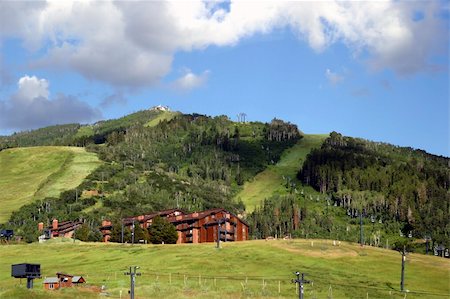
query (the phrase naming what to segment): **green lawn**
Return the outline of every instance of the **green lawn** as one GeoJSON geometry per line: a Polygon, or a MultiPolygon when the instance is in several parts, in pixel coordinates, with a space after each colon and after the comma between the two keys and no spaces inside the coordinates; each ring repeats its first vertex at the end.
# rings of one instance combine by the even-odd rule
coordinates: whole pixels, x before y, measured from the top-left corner
{"type": "Polygon", "coordinates": [[[0,152],[0,191],[0,223],[7,221],[12,211],[17,209],[33,200],[50,196],[58,196],[61,191],[73,188],[80,184],[87,175],[100,164],[99,160],[95,154],[86,152],[84,148],[47,146],[48,147],[35,147],[8,149],[0,152]]]}
{"type": "Polygon", "coordinates": [[[131,245],[71,242],[53,242],[48,244],[6,245],[0,249],[0,298],[96,298],[98,294],[85,288],[81,290],[46,291],[42,290],[42,280],[35,280],[35,291],[25,290],[25,282],[10,277],[10,264],[26,262],[41,263],[43,277],[55,275],[58,271],[83,275],[90,286],[97,287],[104,285],[111,298],[119,298],[122,290],[122,298],[126,298],[130,280],[124,273],[130,265],[139,265],[142,276],[137,277],[136,298],[143,298],[281,298],[296,298],[295,286],[290,282],[294,271],[307,272],[307,278],[314,282],[305,286],[305,298],[447,298],[450,294],[449,278],[450,260],[441,258],[414,254],[407,255],[405,286],[409,291],[406,295],[399,292],[401,256],[398,252],[370,247],[361,248],[357,244],[343,243],[336,247],[328,240],[249,241],[224,244],[219,251],[213,243],[173,245],[131,245]]]}
{"type": "Polygon", "coordinates": [[[244,184],[243,188],[236,196],[236,198],[240,198],[246,206],[246,210],[248,213],[252,212],[259,203],[266,198],[272,195],[285,193],[283,175],[291,177],[291,179],[295,179],[297,173],[305,159],[307,154],[314,148],[319,147],[328,135],[309,134],[305,134],[305,136],[294,146],[284,152],[279,162],[275,165],[270,166],[262,172],[255,176],[253,180],[244,184]]]}

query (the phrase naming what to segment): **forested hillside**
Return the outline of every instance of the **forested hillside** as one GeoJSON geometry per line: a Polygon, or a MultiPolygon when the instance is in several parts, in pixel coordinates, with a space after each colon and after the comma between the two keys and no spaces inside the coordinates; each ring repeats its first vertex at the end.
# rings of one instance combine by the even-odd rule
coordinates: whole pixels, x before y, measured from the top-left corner
{"type": "Polygon", "coordinates": [[[59,146],[63,145],[68,146],[84,146],[91,143],[101,144],[105,142],[108,135],[114,132],[125,132],[126,129],[132,126],[150,126],[158,124],[158,121],[164,119],[169,120],[178,114],[178,112],[162,111],[152,109],[140,111],[115,119],[100,121],[92,125],[68,124],[51,126],[34,130],[26,131],[15,133],[9,136],[0,136],[0,150],[7,148],[37,146],[52,145],[59,146]]]}
{"type": "Polygon", "coordinates": [[[105,143],[99,144],[91,143],[86,146],[88,150],[96,153],[105,163],[90,175],[78,188],[64,192],[59,198],[47,198],[23,207],[12,215],[9,224],[34,238],[33,232],[37,222],[42,221],[47,223],[54,217],[67,219],[86,218],[92,228],[97,227],[103,217],[112,218],[127,216],[161,209],[177,207],[190,211],[219,207],[225,208],[237,213],[242,213],[245,208],[241,202],[234,200],[233,196],[243,183],[270,165],[277,162],[284,150],[295,144],[302,136],[295,125],[275,119],[270,123],[234,123],[224,116],[212,117],[197,115],[178,115],[169,120],[163,119],[157,126],[148,126],[148,120],[135,123],[124,130],[118,128],[105,136],[105,143]]]}
{"type": "Polygon", "coordinates": [[[323,194],[330,195],[333,204],[344,209],[349,216],[356,216],[362,212],[364,216],[377,221],[387,221],[394,220],[402,223],[401,230],[404,235],[411,235],[417,238],[428,236],[440,243],[445,242],[448,246],[450,229],[450,196],[449,189],[450,183],[449,158],[441,157],[428,154],[423,151],[405,148],[348,137],[333,132],[320,149],[312,150],[297,177],[305,184],[310,185],[323,194]]]}
{"type": "Polygon", "coordinates": [[[65,191],[61,195],[40,199],[15,211],[4,227],[11,227],[31,241],[37,240],[36,222],[50,223],[53,218],[68,219],[84,218],[94,233],[104,218],[115,220],[119,218],[157,210],[176,207],[189,211],[220,207],[244,216],[249,223],[251,236],[255,238],[288,235],[310,238],[326,238],[353,241],[360,241],[359,214],[363,214],[364,243],[379,246],[391,247],[394,242],[409,236],[421,243],[424,237],[430,237],[434,243],[449,245],[449,158],[433,156],[422,151],[342,136],[334,131],[328,138],[318,135],[303,135],[294,124],[275,119],[269,123],[253,122],[233,122],[226,116],[209,117],[197,114],[185,115],[175,112],[145,110],[114,120],[106,121],[87,126],[75,125],[56,126],[18,134],[1,139],[2,146],[59,144],[84,145],[87,150],[98,155],[103,164],[88,176],[77,188],[65,191]]]}

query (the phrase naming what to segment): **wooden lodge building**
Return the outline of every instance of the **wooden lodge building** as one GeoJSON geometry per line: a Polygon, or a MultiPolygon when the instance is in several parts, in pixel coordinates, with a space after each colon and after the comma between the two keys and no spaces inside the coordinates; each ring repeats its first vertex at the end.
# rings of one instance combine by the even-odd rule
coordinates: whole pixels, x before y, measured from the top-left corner
{"type": "Polygon", "coordinates": [[[50,239],[56,237],[63,237],[72,238],[75,230],[82,226],[83,222],[81,221],[64,221],[60,222],[56,219],[53,219],[51,226],[45,227],[43,222],[38,223],[38,231],[43,234],[39,238],[39,240],[45,240],[50,239]]]}
{"type": "Polygon", "coordinates": [[[68,274],[61,273],[57,272],[59,273],[56,273],[57,277],[49,277],[44,279],[43,286],[44,284],[44,289],[49,290],[54,290],[66,287],[71,287],[81,285],[82,283],[86,283],[86,280],[81,276],[76,276],[68,274]]]}
{"type": "MultiPolygon", "coordinates": [[[[172,209],[126,218],[122,220],[124,226],[131,228],[135,224],[139,224],[142,228],[147,229],[152,223],[153,218],[157,216],[164,217],[175,226],[178,233],[178,237],[177,244],[184,243],[194,243],[213,242],[217,241],[217,236],[220,231],[220,241],[241,241],[248,240],[248,224],[235,215],[221,208],[217,208],[204,211],[185,214],[181,209],[172,209]]],[[[104,220],[100,229],[103,235],[104,243],[109,241],[112,228],[112,224],[109,220],[104,220]]]]}

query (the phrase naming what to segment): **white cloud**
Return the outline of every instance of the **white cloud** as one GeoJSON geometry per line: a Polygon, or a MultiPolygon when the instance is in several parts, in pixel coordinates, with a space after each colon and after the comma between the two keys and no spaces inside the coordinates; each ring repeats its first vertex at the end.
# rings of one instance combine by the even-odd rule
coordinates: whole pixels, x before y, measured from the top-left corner
{"type": "Polygon", "coordinates": [[[40,79],[35,76],[30,76],[26,75],[18,80],[18,87],[17,98],[23,100],[27,101],[31,101],[39,97],[48,98],[49,94],[48,88],[50,83],[45,79],[40,79]]]}
{"type": "Polygon", "coordinates": [[[244,38],[260,33],[268,33],[277,28],[289,27],[300,39],[306,41],[316,52],[324,51],[331,45],[339,42],[345,44],[355,56],[368,57],[368,66],[376,70],[389,68],[400,74],[407,74],[437,69],[429,60],[434,55],[448,55],[448,20],[438,15],[444,8],[440,2],[415,1],[411,2],[387,1],[348,2],[338,1],[315,2],[293,1],[242,1],[232,0],[227,10],[214,3],[194,0],[189,2],[173,1],[140,1],[136,2],[122,1],[118,2],[104,1],[52,1],[24,7],[11,1],[0,2],[0,36],[18,36],[31,48],[48,48],[45,58],[36,65],[41,66],[75,70],[87,78],[125,87],[149,86],[157,83],[170,72],[174,54],[178,51],[189,51],[214,45],[219,46],[234,45],[244,38]],[[420,20],[414,20],[413,16],[419,10],[425,16],[420,20]]]}
{"type": "Polygon", "coordinates": [[[332,85],[336,85],[340,83],[344,80],[344,76],[337,73],[333,72],[329,69],[326,69],[325,74],[325,75],[327,79],[332,85]]]}
{"type": "Polygon", "coordinates": [[[195,88],[198,88],[204,85],[207,81],[209,77],[210,71],[207,70],[202,73],[198,75],[194,74],[191,70],[187,69],[184,75],[171,84],[171,87],[177,90],[182,91],[189,91],[195,88]]]}
{"type": "Polygon", "coordinates": [[[45,79],[40,79],[35,76],[25,76],[19,79],[17,92],[4,101],[0,101],[0,129],[14,129],[18,130],[39,128],[44,126],[80,122],[88,122],[100,118],[101,114],[97,109],[94,109],[84,102],[72,96],[67,96],[63,94],[57,94],[54,98],[50,99],[48,90],[49,82],[45,79]]]}

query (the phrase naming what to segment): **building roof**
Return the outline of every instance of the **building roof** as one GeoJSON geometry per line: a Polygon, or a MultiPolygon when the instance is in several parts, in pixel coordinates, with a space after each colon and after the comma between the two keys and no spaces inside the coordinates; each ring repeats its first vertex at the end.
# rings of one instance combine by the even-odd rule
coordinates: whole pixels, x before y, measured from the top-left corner
{"type": "Polygon", "coordinates": [[[72,231],[76,229],[84,223],[81,221],[61,221],[63,222],[58,222],[58,226],[57,229],[53,229],[53,227],[52,225],[47,227],[48,230],[52,231],[56,231],[60,233],[66,233],[72,231]]]}
{"type": "MultiPolygon", "coordinates": [[[[177,208],[172,208],[174,209],[169,209],[155,212],[149,213],[142,215],[140,215],[144,217],[139,221],[144,222],[145,222],[157,216],[166,216],[172,213],[179,212],[183,215],[186,213],[182,210],[177,208]]],[[[138,220],[139,216],[134,216],[132,217],[128,217],[123,219],[124,224],[129,224],[133,222],[134,221],[138,220]]]]}
{"type": "MultiPolygon", "coordinates": [[[[186,214],[185,213],[181,219],[177,219],[177,217],[170,217],[169,216],[168,221],[172,223],[183,222],[191,220],[196,220],[204,218],[210,215],[215,214],[220,212],[224,212],[227,213],[236,218],[240,221],[247,226],[249,226],[246,222],[239,217],[232,213],[222,208],[214,208],[208,210],[186,214]]],[[[211,224],[213,223],[208,223],[211,224]]]]}
{"type": "Polygon", "coordinates": [[[48,277],[44,280],[43,284],[52,283],[58,283],[59,281],[57,277],[48,277]]]}
{"type": "MultiPolygon", "coordinates": [[[[210,215],[215,214],[220,212],[224,212],[236,218],[245,225],[250,226],[246,222],[239,217],[232,213],[222,208],[215,208],[199,212],[190,213],[186,214],[183,210],[176,208],[172,208],[174,209],[169,209],[150,213],[138,216],[123,218],[122,222],[126,225],[130,225],[134,221],[139,220],[139,222],[146,222],[151,219],[157,216],[167,216],[171,214],[171,213],[180,212],[181,215],[168,217],[167,220],[173,224],[193,220],[197,220],[202,219],[210,215]],[[179,216],[182,216],[180,220],[179,216]]],[[[109,230],[112,228],[112,224],[108,224],[110,225],[101,226],[100,229],[103,230],[109,230]]],[[[211,219],[207,224],[214,224],[211,221],[216,221],[211,219]]]]}
{"type": "Polygon", "coordinates": [[[74,283],[85,283],[85,279],[81,276],[73,276],[72,281],[74,283]]]}

